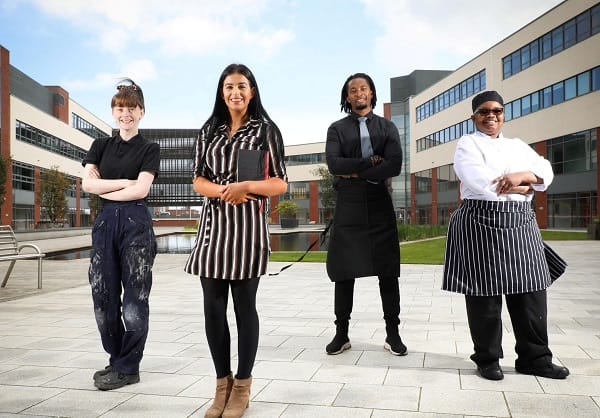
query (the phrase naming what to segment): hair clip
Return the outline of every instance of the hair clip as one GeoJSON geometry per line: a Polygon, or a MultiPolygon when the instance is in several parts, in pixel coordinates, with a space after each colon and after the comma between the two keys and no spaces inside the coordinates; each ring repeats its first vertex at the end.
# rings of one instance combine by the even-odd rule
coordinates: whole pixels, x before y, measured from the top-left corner
{"type": "Polygon", "coordinates": [[[138,90],[138,86],[134,84],[130,85],[119,85],[117,86],[117,90],[132,89],[130,90],[136,91],[138,90]]]}

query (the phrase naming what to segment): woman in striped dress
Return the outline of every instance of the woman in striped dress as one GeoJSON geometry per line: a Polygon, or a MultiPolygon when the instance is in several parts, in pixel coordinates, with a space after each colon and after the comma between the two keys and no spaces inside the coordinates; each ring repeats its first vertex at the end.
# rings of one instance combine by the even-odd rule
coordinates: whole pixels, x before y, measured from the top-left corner
{"type": "Polygon", "coordinates": [[[256,295],[260,276],[265,274],[270,249],[265,207],[269,197],[285,193],[287,189],[287,177],[284,162],[284,148],[280,131],[262,106],[257,83],[250,69],[240,64],[230,64],[222,73],[219,80],[213,112],[202,128],[196,146],[193,185],[196,192],[204,196],[196,243],[185,267],[186,272],[200,276],[204,299],[205,330],[217,376],[216,398],[204,417],[242,417],[249,403],[252,370],[258,346],[259,322],[256,307],[256,295]],[[265,180],[236,182],[237,158],[240,149],[258,150],[262,148],[269,151],[269,178],[265,180]],[[238,333],[238,364],[236,376],[232,376],[229,329],[226,312],[230,288],[232,294],[238,333]]]}
{"type": "Polygon", "coordinates": [[[475,353],[470,358],[476,363],[478,372],[484,379],[501,380],[504,376],[498,360],[504,356],[501,345],[502,333],[501,311],[504,294],[515,336],[517,357],[514,368],[520,373],[564,380],[569,373],[568,369],[552,363],[552,354],[548,346],[546,289],[552,282],[534,212],[531,205],[534,191],[545,191],[553,179],[552,165],[520,139],[505,138],[501,132],[504,121],[503,99],[496,91],[487,91],[476,95],[472,101],[473,116],[476,132],[462,137],[458,141],[454,159],[454,170],[461,181],[460,190],[463,203],[452,215],[449,223],[444,272],[443,289],[465,294],[468,320],[475,353]]]}

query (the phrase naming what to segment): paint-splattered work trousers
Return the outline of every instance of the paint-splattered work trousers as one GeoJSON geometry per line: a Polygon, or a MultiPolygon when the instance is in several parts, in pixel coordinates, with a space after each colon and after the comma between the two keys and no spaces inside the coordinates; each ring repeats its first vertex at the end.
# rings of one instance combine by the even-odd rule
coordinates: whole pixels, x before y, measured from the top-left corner
{"type": "Polygon", "coordinates": [[[104,349],[110,356],[110,364],[114,370],[127,374],[138,373],[148,332],[149,316],[149,295],[152,284],[152,267],[156,252],[156,242],[152,224],[152,218],[144,201],[139,200],[130,202],[105,202],[103,207],[94,224],[92,235],[92,250],[89,271],[89,279],[91,287],[95,316],[104,349]]]}

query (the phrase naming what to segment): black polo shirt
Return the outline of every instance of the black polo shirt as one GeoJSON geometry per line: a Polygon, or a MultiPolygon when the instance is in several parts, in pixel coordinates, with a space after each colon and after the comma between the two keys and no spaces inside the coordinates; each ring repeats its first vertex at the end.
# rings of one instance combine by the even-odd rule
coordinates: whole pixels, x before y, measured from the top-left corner
{"type": "Polygon", "coordinates": [[[94,164],[98,167],[102,179],[125,179],[134,180],[138,178],[140,172],[144,171],[153,172],[156,178],[158,176],[160,167],[160,148],[158,143],[150,142],[139,134],[127,141],[122,140],[119,134],[113,137],[96,139],[82,162],[83,167],[88,163],[94,164]]]}

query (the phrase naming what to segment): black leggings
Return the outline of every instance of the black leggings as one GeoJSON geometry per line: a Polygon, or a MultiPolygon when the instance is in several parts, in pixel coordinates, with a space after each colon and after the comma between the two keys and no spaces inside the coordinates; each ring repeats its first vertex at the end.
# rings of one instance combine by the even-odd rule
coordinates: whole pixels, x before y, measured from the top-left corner
{"type": "Polygon", "coordinates": [[[238,366],[236,378],[245,379],[250,377],[257,353],[259,334],[259,321],[256,309],[256,295],[259,282],[259,278],[232,281],[220,279],[200,278],[204,296],[205,332],[218,379],[225,377],[231,373],[231,352],[230,347],[231,341],[227,316],[227,310],[229,287],[231,290],[238,333],[238,366]]]}

